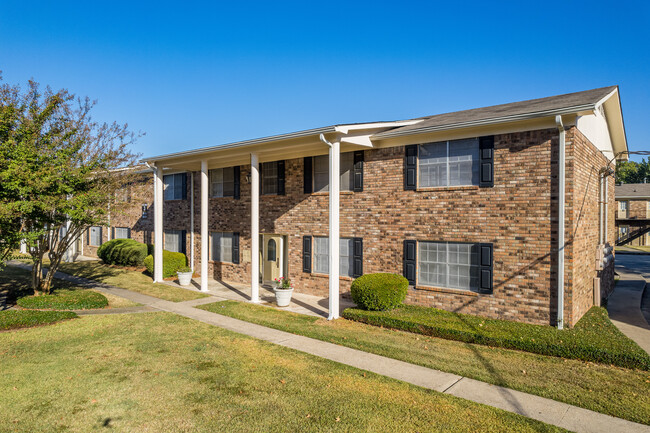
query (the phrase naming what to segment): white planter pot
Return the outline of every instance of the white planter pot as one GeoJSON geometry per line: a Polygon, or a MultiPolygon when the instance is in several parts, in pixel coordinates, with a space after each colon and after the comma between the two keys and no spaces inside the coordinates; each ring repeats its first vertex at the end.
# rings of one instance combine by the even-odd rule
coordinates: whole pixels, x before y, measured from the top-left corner
{"type": "Polygon", "coordinates": [[[192,277],[193,273],[191,272],[177,272],[178,279],[181,286],[187,286],[191,284],[192,277]]]}
{"type": "Polygon", "coordinates": [[[274,291],[275,292],[277,305],[280,307],[284,307],[289,306],[293,290],[293,288],[287,289],[283,289],[275,288],[274,291]]]}

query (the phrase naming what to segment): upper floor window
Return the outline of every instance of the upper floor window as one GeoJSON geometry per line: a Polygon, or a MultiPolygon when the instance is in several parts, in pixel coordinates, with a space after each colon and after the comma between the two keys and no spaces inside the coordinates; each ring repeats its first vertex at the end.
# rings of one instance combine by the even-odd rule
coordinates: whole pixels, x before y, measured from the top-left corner
{"type": "Polygon", "coordinates": [[[628,208],[628,201],[619,201],[619,207],[621,212],[627,212],[628,208]]]}
{"type": "MultiPolygon", "coordinates": [[[[322,155],[313,158],[313,174],[314,192],[324,192],[329,191],[329,155],[322,155]]],[[[340,191],[352,191],[354,184],[354,152],[340,153],[340,191]]]]}
{"type": "Polygon", "coordinates": [[[211,197],[233,197],[235,194],[235,167],[228,167],[226,168],[222,168],[210,170],[209,174],[210,178],[211,197]]]}
{"type": "Polygon", "coordinates": [[[270,162],[268,163],[263,163],[261,172],[262,176],[262,194],[278,194],[278,165],[274,162],[270,162]]]}
{"type": "Polygon", "coordinates": [[[177,173],[179,174],[167,175],[163,176],[164,188],[164,200],[182,200],[186,198],[186,173],[177,173]]]}
{"type": "Polygon", "coordinates": [[[129,187],[128,185],[124,185],[124,186],[115,192],[115,198],[116,202],[120,203],[124,203],[129,202],[130,196],[129,191],[129,187]]]}
{"type": "Polygon", "coordinates": [[[419,187],[437,187],[471,185],[479,185],[479,141],[476,137],[471,139],[454,140],[423,144],[419,146],[418,164],[419,182],[419,187]]]}

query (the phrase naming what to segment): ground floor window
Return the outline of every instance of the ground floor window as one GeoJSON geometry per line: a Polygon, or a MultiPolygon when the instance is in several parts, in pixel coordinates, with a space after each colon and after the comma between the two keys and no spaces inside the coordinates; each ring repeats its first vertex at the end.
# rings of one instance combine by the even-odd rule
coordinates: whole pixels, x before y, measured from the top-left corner
{"type": "Polygon", "coordinates": [[[114,230],[114,238],[117,239],[129,239],[130,237],[130,229],[125,227],[115,227],[114,230]]]}
{"type": "Polygon", "coordinates": [[[184,231],[178,230],[164,230],[164,249],[172,252],[176,252],[185,253],[185,246],[184,231]]]}
{"type": "MultiPolygon", "coordinates": [[[[327,274],[329,273],[329,237],[315,237],[314,260],[314,272],[318,273],[327,274]]],[[[353,269],[354,265],[353,260],[353,256],[354,246],[352,238],[341,238],[339,241],[340,267],[340,276],[353,276],[353,269]]]]}
{"type": "Polygon", "coordinates": [[[479,290],[479,244],[471,243],[427,242],[418,242],[418,256],[417,260],[418,270],[418,284],[428,286],[467,290],[479,290]]]}
{"type": "Polygon", "coordinates": [[[226,262],[233,263],[233,237],[234,233],[224,232],[212,232],[211,234],[212,240],[211,259],[218,262],[226,262]]]}
{"type": "Polygon", "coordinates": [[[102,228],[98,226],[94,226],[89,228],[89,242],[88,242],[90,246],[101,246],[102,242],[102,228]]]}

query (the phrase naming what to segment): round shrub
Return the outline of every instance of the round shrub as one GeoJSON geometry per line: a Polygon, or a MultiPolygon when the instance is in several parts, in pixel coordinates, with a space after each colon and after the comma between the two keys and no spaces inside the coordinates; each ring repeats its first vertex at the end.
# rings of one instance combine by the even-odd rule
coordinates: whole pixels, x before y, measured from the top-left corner
{"type": "Polygon", "coordinates": [[[354,302],[360,307],[369,310],[374,310],[383,311],[396,308],[402,304],[406,296],[408,287],[408,280],[401,275],[386,273],[376,273],[363,275],[352,282],[351,293],[354,302]]]}
{"type": "Polygon", "coordinates": [[[112,264],[126,266],[143,266],[146,257],[148,253],[148,249],[147,245],[131,239],[115,239],[102,244],[97,251],[98,257],[103,260],[105,264],[112,264]]]}
{"type": "MultiPolygon", "coordinates": [[[[187,259],[185,255],[181,253],[163,250],[163,278],[175,276],[177,271],[187,266],[187,259]]],[[[144,264],[151,275],[154,275],[154,259],[153,254],[147,256],[144,260],[144,264]]]]}
{"type": "Polygon", "coordinates": [[[16,301],[19,306],[26,309],[45,310],[77,310],[105,308],[108,304],[107,298],[101,294],[90,290],[78,289],[74,290],[62,289],[54,292],[55,294],[35,296],[29,296],[21,298],[16,301]]]}

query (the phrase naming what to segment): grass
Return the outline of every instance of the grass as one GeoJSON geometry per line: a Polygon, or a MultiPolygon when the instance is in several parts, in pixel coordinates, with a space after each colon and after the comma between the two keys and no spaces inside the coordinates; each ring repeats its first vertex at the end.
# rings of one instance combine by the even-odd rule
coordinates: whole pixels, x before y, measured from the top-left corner
{"type": "Polygon", "coordinates": [[[623,367],[650,370],[650,356],[633,341],[620,332],[611,322],[604,308],[594,307],[587,312],[573,329],[559,330],[549,326],[536,325],[510,321],[491,319],[421,306],[404,305],[391,311],[370,311],[352,308],[346,309],[343,313],[344,318],[364,323],[453,340],[519,350],[545,355],[617,365],[623,367]]]}
{"type": "Polygon", "coordinates": [[[650,252],[650,246],[639,246],[625,245],[626,247],[640,251],[645,252],[650,252]]]}
{"type": "Polygon", "coordinates": [[[294,431],[317,432],[417,431],[474,432],[558,432],[563,430],[511,413],[420,388],[167,313],[145,313],[134,315],[87,316],[52,326],[0,334],[0,360],[3,370],[0,392],[4,400],[0,408],[0,425],[2,431],[56,432],[60,431],[83,432],[109,429],[122,432],[279,432],[294,431]]]}
{"type": "Polygon", "coordinates": [[[234,301],[224,301],[196,307],[228,316],[293,333],[448,372],[537,395],[640,423],[650,424],[650,373],[643,371],[546,356],[511,350],[442,339],[368,325],[343,319],[334,321],[282,311],[272,308],[234,301]]]}
{"type": "Polygon", "coordinates": [[[17,300],[17,304],[21,307],[27,309],[71,310],[98,309],[104,308],[108,306],[108,299],[103,295],[94,291],[81,289],[56,289],[52,294],[46,295],[21,297],[17,300]]]}
{"type": "Polygon", "coordinates": [[[4,311],[0,311],[0,330],[6,331],[7,330],[50,324],[64,320],[75,318],[78,316],[73,312],[67,311],[45,311],[23,310],[6,310],[4,311]]]}
{"type": "Polygon", "coordinates": [[[172,302],[178,302],[203,298],[209,296],[205,294],[165,284],[153,283],[151,277],[139,271],[134,271],[112,266],[105,265],[98,261],[91,262],[61,263],[59,270],[69,274],[93,280],[172,302]]]}

